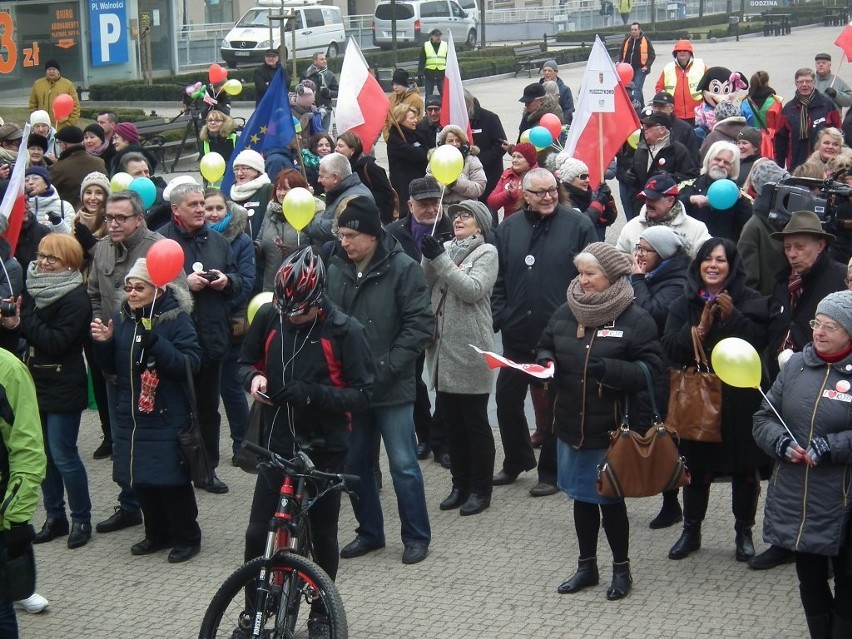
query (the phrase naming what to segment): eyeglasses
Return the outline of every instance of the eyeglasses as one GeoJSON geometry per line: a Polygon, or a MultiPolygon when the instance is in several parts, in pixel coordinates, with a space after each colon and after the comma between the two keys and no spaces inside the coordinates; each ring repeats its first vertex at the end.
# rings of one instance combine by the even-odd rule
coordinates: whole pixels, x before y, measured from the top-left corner
{"type": "Polygon", "coordinates": [[[635,252],[641,254],[648,254],[652,253],[654,254],[658,253],[652,248],[647,248],[637,243],[634,247],[635,252]]]}
{"type": "Polygon", "coordinates": [[[470,220],[474,218],[474,214],[469,211],[461,211],[453,214],[452,216],[452,220],[457,220],[465,221],[470,220]]]}
{"type": "Polygon", "coordinates": [[[538,190],[524,189],[529,193],[537,197],[542,198],[548,195],[555,198],[558,193],[558,187],[553,187],[553,188],[538,190]]]}
{"type": "Polygon", "coordinates": [[[41,253],[40,252],[36,254],[37,261],[43,261],[50,265],[55,265],[61,259],[57,256],[41,253]]]}
{"type": "Polygon", "coordinates": [[[839,330],[841,327],[835,324],[821,322],[815,319],[809,321],[809,325],[813,331],[823,329],[827,333],[833,333],[839,330]]]}
{"type": "Polygon", "coordinates": [[[589,174],[587,173],[583,173],[579,175],[578,174],[577,179],[584,180],[588,179],[589,178],[589,174]]]}
{"type": "Polygon", "coordinates": [[[132,285],[125,285],[123,288],[126,293],[131,293],[129,292],[135,291],[138,293],[143,293],[149,286],[141,284],[130,286],[132,285]]]}
{"type": "Polygon", "coordinates": [[[107,214],[103,217],[107,223],[118,222],[116,223],[123,224],[136,216],[134,215],[129,216],[127,215],[113,215],[107,214]]]}
{"type": "Polygon", "coordinates": [[[347,241],[351,241],[363,234],[359,232],[339,232],[339,239],[342,241],[346,240],[347,241]]]}

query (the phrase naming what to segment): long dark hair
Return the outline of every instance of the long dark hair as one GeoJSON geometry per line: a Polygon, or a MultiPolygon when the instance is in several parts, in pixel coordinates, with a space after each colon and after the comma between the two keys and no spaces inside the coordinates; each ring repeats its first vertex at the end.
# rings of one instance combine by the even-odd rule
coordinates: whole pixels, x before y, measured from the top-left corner
{"type": "Polygon", "coordinates": [[[714,237],[704,242],[699,248],[687,271],[690,284],[695,289],[692,293],[697,294],[704,284],[701,278],[700,267],[716,247],[721,245],[725,252],[729,267],[729,272],[723,286],[735,300],[745,286],[746,273],[739,253],[736,244],[727,238],[714,237]]]}

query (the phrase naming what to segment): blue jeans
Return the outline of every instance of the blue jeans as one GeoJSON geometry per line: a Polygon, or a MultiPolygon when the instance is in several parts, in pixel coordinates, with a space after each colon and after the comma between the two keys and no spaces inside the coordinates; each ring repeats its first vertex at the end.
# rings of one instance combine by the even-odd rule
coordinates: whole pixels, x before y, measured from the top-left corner
{"type": "Polygon", "coordinates": [[[87,473],[79,454],[77,440],[81,418],[81,412],[74,413],[42,413],[42,420],[47,458],[46,475],[41,487],[48,519],[66,520],[64,494],[67,491],[72,522],[90,524],[91,516],[91,502],[89,494],[87,473]]]}
{"type": "MultiPolygon", "coordinates": [[[[117,481],[120,488],[120,492],[118,498],[119,503],[122,509],[129,512],[140,512],[141,508],[137,497],[131,485],[122,481],[117,481]]],[[[117,386],[108,379],[106,383],[110,422],[113,425],[117,424],[117,416],[116,412],[117,400],[117,386]]],[[[115,441],[114,435],[112,440],[115,441]]]]}
{"type": "Polygon", "coordinates": [[[644,105],[643,88],[647,74],[639,69],[634,68],[633,82],[634,86],[633,95],[634,99],[644,105]]]}
{"type": "Polygon", "coordinates": [[[245,392],[238,380],[237,372],[239,367],[238,360],[241,348],[241,343],[231,344],[231,349],[223,363],[220,381],[220,393],[230,427],[233,454],[238,451],[243,440],[249,417],[249,409],[245,392]]]}
{"type": "Polygon", "coordinates": [[[347,462],[347,472],[358,475],[362,480],[356,490],[358,499],[353,499],[353,509],[359,524],[356,532],[358,537],[371,544],[383,544],[385,540],[382,510],[374,473],[375,467],[372,451],[375,432],[380,432],[388,456],[390,471],[393,482],[401,525],[401,538],[404,545],[413,544],[429,545],[431,537],[431,530],[426,505],[424,485],[420,467],[416,455],[416,441],[413,417],[413,403],[400,405],[371,408],[354,416],[347,462]]]}

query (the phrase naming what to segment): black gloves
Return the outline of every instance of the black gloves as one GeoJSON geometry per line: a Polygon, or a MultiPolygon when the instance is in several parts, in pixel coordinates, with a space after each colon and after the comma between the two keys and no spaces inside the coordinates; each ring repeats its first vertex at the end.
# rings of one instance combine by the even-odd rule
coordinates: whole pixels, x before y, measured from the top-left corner
{"type": "Polygon", "coordinates": [[[423,237],[421,244],[421,251],[423,256],[430,260],[433,260],[445,251],[444,247],[438,239],[431,235],[427,235],[423,237]]]}
{"type": "Polygon", "coordinates": [[[833,99],[837,96],[837,91],[833,87],[829,87],[824,90],[825,95],[833,99]]]}
{"type": "Polygon", "coordinates": [[[24,554],[28,549],[35,537],[35,530],[31,524],[13,524],[10,529],[2,533],[9,558],[15,558],[24,554]]]}
{"type": "Polygon", "coordinates": [[[586,368],[587,376],[591,377],[599,381],[604,377],[606,370],[606,365],[604,360],[599,358],[593,358],[588,360],[587,366],[586,368]]]}
{"type": "Polygon", "coordinates": [[[87,226],[79,221],[75,223],[74,232],[76,238],[85,252],[88,253],[96,244],[98,240],[94,236],[87,226]]]}
{"type": "Polygon", "coordinates": [[[825,459],[830,459],[830,447],[826,439],[820,435],[811,440],[811,442],[806,452],[811,464],[815,466],[825,459]]]}
{"type": "Polygon", "coordinates": [[[605,205],[609,200],[611,196],[611,190],[609,186],[605,182],[601,182],[596,192],[594,197],[595,201],[605,205]]]}
{"type": "Polygon", "coordinates": [[[320,92],[321,96],[325,98],[329,98],[331,95],[330,89],[327,87],[321,87],[320,92]]]}
{"type": "Polygon", "coordinates": [[[316,389],[314,384],[304,382],[296,380],[286,382],[284,388],[270,398],[277,404],[308,405],[316,398],[316,389]]]}
{"type": "Polygon", "coordinates": [[[61,214],[54,211],[49,211],[47,214],[49,222],[53,225],[57,225],[61,223],[63,219],[61,214]]]}

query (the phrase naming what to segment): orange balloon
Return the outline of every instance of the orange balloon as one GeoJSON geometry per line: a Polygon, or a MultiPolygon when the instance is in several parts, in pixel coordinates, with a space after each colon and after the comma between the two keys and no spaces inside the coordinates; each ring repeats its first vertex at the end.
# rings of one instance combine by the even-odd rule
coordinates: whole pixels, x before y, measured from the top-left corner
{"type": "Polygon", "coordinates": [[[633,81],[634,75],[634,71],[633,67],[629,64],[622,62],[616,65],[616,70],[623,85],[626,85],[633,81]]]}
{"type": "Polygon", "coordinates": [[[210,66],[209,71],[209,81],[213,84],[217,84],[225,81],[228,74],[228,69],[224,68],[219,65],[214,63],[210,66]]]}
{"type": "Polygon", "coordinates": [[[72,97],[67,94],[61,94],[56,97],[53,102],[52,108],[55,120],[57,123],[68,118],[74,107],[74,102],[72,97]]]}

